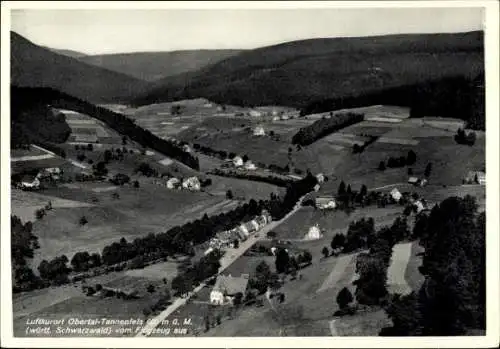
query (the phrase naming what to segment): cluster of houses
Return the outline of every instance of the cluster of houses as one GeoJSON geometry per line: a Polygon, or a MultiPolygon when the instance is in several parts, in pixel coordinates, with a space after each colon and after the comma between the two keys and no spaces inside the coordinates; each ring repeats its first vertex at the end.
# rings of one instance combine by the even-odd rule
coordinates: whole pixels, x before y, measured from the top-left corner
{"type": "Polygon", "coordinates": [[[175,177],[167,178],[169,177],[163,177],[160,179],[155,179],[153,182],[154,184],[167,187],[168,189],[175,190],[183,190],[196,191],[200,191],[201,187],[201,183],[199,179],[195,176],[189,177],[184,179],[180,179],[175,177]]]}
{"type": "Polygon", "coordinates": [[[240,169],[251,170],[249,171],[255,170],[257,169],[256,165],[250,160],[248,160],[245,162],[244,162],[242,157],[240,156],[235,156],[231,161],[234,167],[240,169]]]}
{"type": "Polygon", "coordinates": [[[56,181],[60,180],[63,172],[59,167],[55,167],[51,168],[46,168],[41,170],[36,174],[27,174],[23,175],[19,181],[15,183],[16,187],[23,190],[39,190],[43,180],[56,181]]]}
{"type": "Polygon", "coordinates": [[[253,219],[245,223],[243,223],[239,226],[230,230],[217,233],[209,242],[209,248],[205,252],[205,254],[209,254],[214,249],[219,249],[231,247],[234,247],[234,240],[243,241],[247,240],[250,236],[256,233],[272,221],[272,217],[267,210],[263,210],[261,215],[257,216],[253,219]]]}
{"type": "Polygon", "coordinates": [[[426,201],[422,198],[416,199],[409,195],[406,196],[401,193],[397,188],[393,188],[390,193],[390,197],[396,202],[400,202],[404,198],[415,210],[417,214],[427,210],[428,209],[428,205],[426,201]]]}
{"type": "Polygon", "coordinates": [[[412,176],[408,178],[408,183],[414,185],[414,186],[418,186],[422,187],[426,185],[428,181],[424,178],[420,178],[413,176],[412,176]]]}

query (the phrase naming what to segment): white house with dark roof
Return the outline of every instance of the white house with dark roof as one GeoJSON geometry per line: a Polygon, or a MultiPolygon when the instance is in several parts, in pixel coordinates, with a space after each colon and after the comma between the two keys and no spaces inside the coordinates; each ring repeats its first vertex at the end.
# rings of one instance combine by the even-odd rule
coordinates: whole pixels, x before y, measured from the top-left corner
{"type": "Polygon", "coordinates": [[[213,288],[210,294],[210,303],[218,305],[226,304],[232,302],[234,298],[238,293],[245,294],[248,284],[249,280],[249,276],[247,274],[243,274],[239,277],[233,277],[230,275],[219,275],[213,288]]]}

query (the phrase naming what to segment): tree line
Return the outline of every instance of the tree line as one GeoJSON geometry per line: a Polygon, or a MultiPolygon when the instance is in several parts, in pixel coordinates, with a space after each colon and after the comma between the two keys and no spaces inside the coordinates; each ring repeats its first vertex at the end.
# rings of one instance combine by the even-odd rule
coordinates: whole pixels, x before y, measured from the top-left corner
{"type": "Polygon", "coordinates": [[[301,108],[300,116],[349,108],[353,108],[384,104],[388,105],[405,106],[410,108],[410,117],[416,118],[428,115],[437,115],[450,118],[458,118],[466,121],[468,129],[485,130],[485,94],[484,72],[472,78],[461,76],[451,76],[420,83],[388,88],[377,92],[369,92],[351,96],[317,100],[310,103],[301,108]]]}
{"type": "Polygon", "coordinates": [[[364,117],[364,114],[353,113],[349,112],[349,113],[338,114],[330,117],[318,120],[312,124],[302,128],[292,137],[292,144],[296,145],[305,146],[311,144],[317,140],[343,128],[362,121],[364,117]]]}
{"type": "Polygon", "coordinates": [[[142,128],[134,123],[134,121],[124,115],[112,111],[95,105],[50,88],[32,88],[11,86],[11,99],[16,105],[21,106],[24,102],[28,105],[46,105],[50,103],[51,107],[73,110],[89,115],[103,122],[118,132],[125,135],[138,143],[156,150],[177,160],[194,169],[199,170],[199,163],[197,158],[191,154],[183,150],[183,147],[172,141],[160,138],[149,131],[142,128]]]}
{"type": "Polygon", "coordinates": [[[272,184],[277,186],[284,187],[289,183],[296,181],[292,178],[288,177],[280,177],[273,175],[260,175],[244,172],[240,172],[233,170],[214,169],[208,173],[219,176],[236,178],[272,184]]]}

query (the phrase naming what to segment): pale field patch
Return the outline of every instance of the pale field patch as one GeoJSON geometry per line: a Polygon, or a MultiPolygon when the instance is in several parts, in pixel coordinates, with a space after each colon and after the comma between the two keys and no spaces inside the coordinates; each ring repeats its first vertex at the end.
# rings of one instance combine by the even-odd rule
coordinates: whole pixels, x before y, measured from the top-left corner
{"type": "Polygon", "coordinates": [[[408,243],[396,244],[393,249],[391,260],[387,273],[388,277],[387,286],[388,284],[388,291],[391,293],[399,293],[403,295],[411,293],[412,289],[408,284],[406,280],[405,275],[408,263],[411,257],[412,245],[411,241],[408,243]]]}
{"type": "Polygon", "coordinates": [[[93,188],[92,191],[95,192],[99,193],[100,192],[107,192],[117,190],[118,187],[116,186],[106,186],[108,187],[93,188]]]}

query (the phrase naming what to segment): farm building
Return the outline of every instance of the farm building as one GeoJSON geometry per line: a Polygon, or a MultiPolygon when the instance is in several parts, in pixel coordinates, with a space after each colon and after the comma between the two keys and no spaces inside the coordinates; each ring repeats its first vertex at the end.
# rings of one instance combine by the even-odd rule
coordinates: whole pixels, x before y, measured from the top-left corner
{"type": "Polygon", "coordinates": [[[39,176],[29,175],[25,175],[21,178],[20,183],[20,188],[24,190],[36,190],[40,188],[40,182],[38,178],[37,177],[39,176]]]}
{"type": "Polygon", "coordinates": [[[242,277],[233,277],[230,275],[227,276],[221,275],[217,278],[215,285],[210,294],[210,303],[220,305],[232,302],[235,296],[239,293],[244,295],[248,285],[249,279],[248,274],[242,274],[242,277]]]}
{"type": "Polygon", "coordinates": [[[424,204],[421,200],[418,200],[413,203],[413,204],[415,208],[417,213],[419,213],[425,210],[426,208],[424,204]]]}
{"type": "Polygon", "coordinates": [[[232,161],[234,166],[236,167],[240,167],[244,165],[243,159],[239,156],[235,156],[232,161]]]}
{"type": "Polygon", "coordinates": [[[253,134],[255,136],[265,136],[265,131],[263,127],[262,126],[258,126],[254,129],[253,134]]]}
{"type": "Polygon", "coordinates": [[[263,115],[262,112],[256,110],[252,110],[249,112],[249,116],[254,117],[261,117],[263,115]]]}
{"type": "Polygon", "coordinates": [[[313,189],[315,189],[313,190],[317,192],[318,190],[319,192],[320,186],[319,184],[316,184],[313,189]]]}
{"type": "Polygon", "coordinates": [[[324,177],[323,173],[320,173],[316,175],[316,180],[317,178],[318,183],[323,183],[325,180],[325,175],[324,177]]]}
{"type": "Polygon", "coordinates": [[[175,189],[179,187],[180,185],[180,180],[174,177],[172,177],[167,181],[166,185],[168,189],[175,189]]]}
{"type": "Polygon", "coordinates": [[[321,232],[319,228],[318,224],[316,224],[310,228],[306,237],[306,239],[314,240],[316,239],[320,239],[322,236],[321,232]]]}
{"type": "Polygon", "coordinates": [[[320,209],[335,209],[337,205],[335,199],[332,197],[318,197],[315,199],[316,207],[318,207],[320,209]]]}
{"type": "Polygon", "coordinates": [[[278,116],[273,116],[272,121],[279,121],[280,119],[280,117],[278,116]]]}
{"type": "Polygon", "coordinates": [[[390,194],[393,199],[397,202],[399,202],[399,201],[402,197],[402,195],[397,188],[395,188],[391,190],[390,194]]]}
{"type": "Polygon", "coordinates": [[[191,147],[190,149],[189,145],[185,144],[182,148],[184,152],[191,153],[191,147]]]}
{"type": "Polygon", "coordinates": [[[196,177],[189,177],[182,182],[182,187],[185,189],[193,191],[199,191],[201,187],[201,184],[198,178],[196,177]]]}
{"type": "Polygon", "coordinates": [[[408,182],[410,184],[416,185],[420,185],[420,179],[416,177],[409,177],[408,182]]]}
{"type": "Polygon", "coordinates": [[[253,163],[249,160],[245,163],[244,168],[247,170],[256,170],[257,168],[254,163],[253,163]]]}

